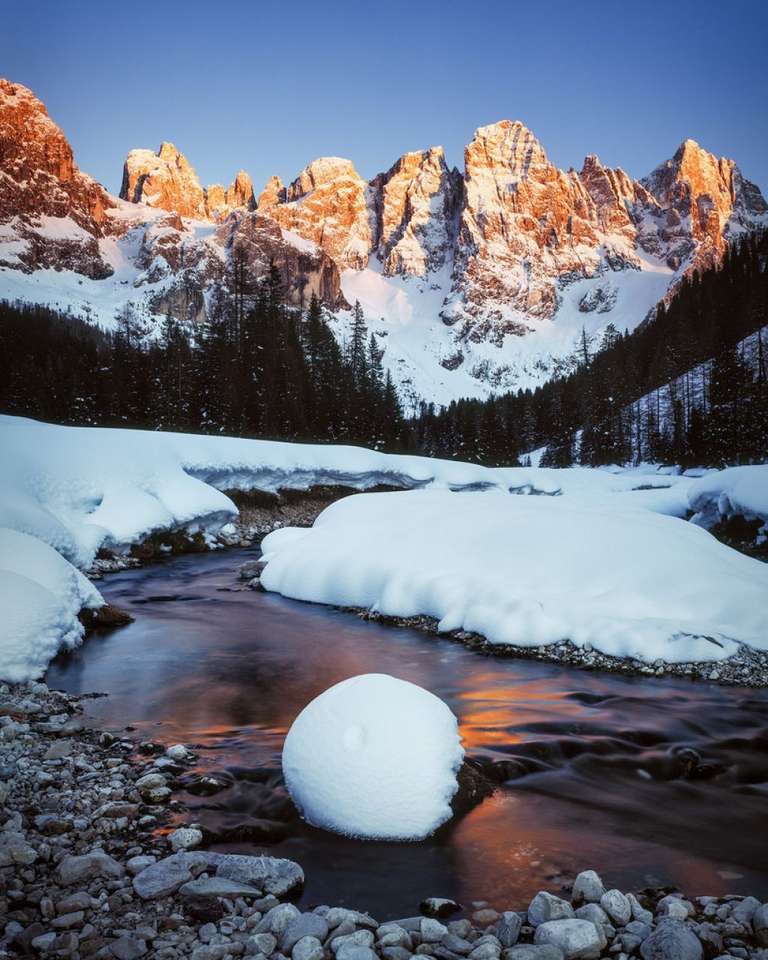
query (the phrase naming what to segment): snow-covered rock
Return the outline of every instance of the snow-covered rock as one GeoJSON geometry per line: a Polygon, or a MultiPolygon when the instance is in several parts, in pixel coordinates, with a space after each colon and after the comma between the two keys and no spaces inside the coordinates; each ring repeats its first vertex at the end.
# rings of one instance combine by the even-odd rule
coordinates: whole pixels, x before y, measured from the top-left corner
{"type": "Polygon", "coordinates": [[[755,465],[729,468],[709,473],[693,482],[687,491],[690,508],[694,513],[693,522],[709,528],[720,520],[740,515],[748,520],[761,520],[768,526],[768,465],[755,465]]]}
{"type": "Polygon", "coordinates": [[[327,508],[310,530],[285,529],[270,534],[262,544],[267,565],[260,578],[263,587],[297,599],[364,608],[395,616],[430,615],[438,620],[440,631],[464,630],[479,633],[493,643],[535,647],[568,639],[618,657],[679,662],[717,660],[737,652],[739,643],[768,650],[768,567],[721,544],[698,526],[640,508],[619,494],[602,502],[576,497],[511,497],[493,493],[459,496],[434,490],[350,497],[327,508]]]}
{"type": "Polygon", "coordinates": [[[376,839],[418,840],[428,836],[451,817],[451,801],[458,788],[456,775],[463,758],[456,718],[445,704],[429,692],[409,682],[379,673],[350,678],[328,689],[304,708],[292,725],[283,748],[283,769],[287,786],[294,800],[310,824],[343,834],[376,839]]]}
{"type": "Polygon", "coordinates": [[[77,617],[83,607],[94,608],[102,606],[104,602],[95,587],[73,566],[51,547],[33,536],[0,526],[0,678],[12,681],[23,681],[40,677],[53,657],[62,649],[71,649],[81,642],[85,630],[77,617]]]}

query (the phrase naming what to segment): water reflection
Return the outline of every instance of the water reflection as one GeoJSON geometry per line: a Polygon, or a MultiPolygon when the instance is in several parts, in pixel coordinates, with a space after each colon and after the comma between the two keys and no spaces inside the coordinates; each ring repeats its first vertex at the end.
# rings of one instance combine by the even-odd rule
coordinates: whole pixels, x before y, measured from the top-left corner
{"type": "Polygon", "coordinates": [[[164,565],[120,574],[102,582],[105,596],[136,614],[135,624],[89,642],[51,667],[48,682],[74,692],[109,691],[110,697],[88,702],[93,719],[114,728],[134,724],[144,736],[198,744],[205,769],[278,765],[284,735],[300,708],[330,685],[360,672],[386,672],[425,686],[451,704],[468,752],[505,764],[508,785],[457,824],[423,844],[379,844],[343,839],[306,826],[268,849],[300,860],[309,878],[304,901],[367,905],[381,918],[413,912],[424,895],[454,896],[465,902],[484,899],[499,907],[519,906],[542,885],[554,890],[584,865],[599,869],[610,883],[630,889],[652,882],[678,883],[691,893],[752,892],[768,896],[768,838],[764,829],[768,757],[768,698],[762,691],[742,691],[669,680],[640,680],[571,671],[552,665],[483,657],[451,642],[361,621],[355,616],[236,588],[235,571],[249,551],[176,559],[164,565]],[[702,758],[693,762],[683,748],[694,748],[702,758]]]}

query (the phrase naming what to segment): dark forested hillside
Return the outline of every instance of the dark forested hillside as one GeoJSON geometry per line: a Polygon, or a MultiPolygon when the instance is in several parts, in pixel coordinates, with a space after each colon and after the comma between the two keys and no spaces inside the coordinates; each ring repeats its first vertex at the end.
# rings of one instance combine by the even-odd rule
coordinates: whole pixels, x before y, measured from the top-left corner
{"type": "Polygon", "coordinates": [[[583,335],[571,362],[572,372],[533,391],[518,391],[485,401],[460,401],[439,412],[426,405],[414,426],[416,444],[430,454],[493,463],[508,463],[528,451],[547,445],[544,463],[564,466],[577,460],[591,465],[645,459],[692,463],[751,462],[768,458],[768,388],[766,382],[768,340],[761,328],[768,324],[768,232],[748,237],[729,251],[720,267],[686,279],[668,304],[659,306],[655,317],[629,336],[610,326],[598,343],[583,335]],[[658,388],[668,383],[663,407],[658,388]],[[695,383],[686,373],[696,370],[695,383]],[[750,335],[747,351],[742,341],[750,335]]]}
{"type": "Polygon", "coordinates": [[[305,313],[286,310],[276,272],[249,295],[228,296],[222,288],[212,302],[208,324],[192,334],[168,317],[159,338],[147,338],[136,315],[128,309],[119,316],[116,333],[108,334],[80,320],[34,306],[0,303],[0,410],[67,424],[115,425],[289,439],[313,439],[392,447],[400,445],[405,424],[392,383],[382,370],[381,355],[374,335],[368,336],[363,312],[357,307],[350,341],[343,352],[330,330],[319,302],[314,299],[305,313]]]}

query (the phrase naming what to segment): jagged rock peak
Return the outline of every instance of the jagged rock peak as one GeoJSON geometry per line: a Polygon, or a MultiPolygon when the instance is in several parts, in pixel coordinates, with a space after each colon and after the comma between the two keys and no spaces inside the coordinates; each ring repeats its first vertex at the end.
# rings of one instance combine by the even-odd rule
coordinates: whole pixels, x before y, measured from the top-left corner
{"type": "Polygon", "coordinates": [[[5,79],[0,81],[0,224],[13,223],[11,233],[16,240],[8,257],[0,250],[0,265],[29,272],[41,268],[72,270],[95,279],[111,275],[112,269],[102,258],[96,239],[112,229],[107,213],[116,203],[99,184],[77,168],[70,145],[60,128],[48,115],[45,106],[28,88],[5,79]],[[63,222],[51,225],[48,218],[63,222]]]}
{"type": "Polygon", "coordinates": [[[286,190],[284,184],[279,176],[274,175],[269,178],[264,189],[259,196],[257,202],[257,209],[262,212],[267,209],[285,201],[286,197],[286,190]]]}
{"type": "Polygon", "coordinates": [[[465,149],[465,167],[467,179],[479,170],[506,168],[514,179],[524,179],[541,168],[549,167],[549,162],[544,148],[532,132],[520,121],[501,120],[495,123],[477,128],[471,142],[465,149]]]}
{"type": "Polygon", "coordinates": [[[180,215],[197,219],[207,219],[205,195],[196,173],[183,154],[171,142],[163,142],[156,153],[147,149],[132,149],[125,160],[120,197],[126,200],[174,212],[180,215]]]}
{"type": "Polygon", "coordinates": [[[304,168],[298,176],[289,186],[287,192],[287,198],[289,202],[296,200],[322,185],[328,184],[338,180],[350,180],[363,182],[351,161],[347,159],[338,157],[321,157],[314,160],[304,168]]]}
{"type": "Polygon", "coordinates": [[[376,197],[378,252],[386,275],[402,274],[424,277],[429,271],[441,268],[450,255],[454,238],[457,205],[461,190],[461,175],[455,170],[449,171],[442,146],[407,153],[400,157],[387,172],[377,177],[370,183],[376,197]]]}

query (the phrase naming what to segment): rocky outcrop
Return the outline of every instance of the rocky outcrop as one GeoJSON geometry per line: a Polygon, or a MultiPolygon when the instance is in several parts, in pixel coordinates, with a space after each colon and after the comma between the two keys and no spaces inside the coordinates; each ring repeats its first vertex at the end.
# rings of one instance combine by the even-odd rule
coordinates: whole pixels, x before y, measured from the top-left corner
{"type": "Polygon", "coordinates": [[[719,159],[699,146],[694,140],[688,139],[682,143],[672,158],[655,169],[642,183],[653,199],[655,208],[646,202],[645,207],[652,214],[652,228],[641,235],[644,248],[665,258],[671,268],[676,269],[690,257],[692,267],[700,269],[713,265],[722,254],[729,240],[740,233],[752,229],[768,210],[765,200],[757,187],[743,178],[734,161],[724,158],[719,159]]]}
{"type": "Polygon", "coordinates": [[[286,198],[286,190],[281,180],[278,176],[271,176],[258,198],[257,207],[260,212],[266,212],[272,207],[279,203],[283,203],[286,198]]]}
{"type": "Polygon", "coordinates": [[[221,220],[237,209],[254,209],[255,201],[252,180],[245,171],[240,170],[228,188],[218,184],[202,187],[195,171],[186,158],[172,143],[163,142],[157,153],[144,149],[134,149],[129,152],[124,165],[120,198],[133,203],[141,203],[197,220],[221,220]]]}
{"type": "Polygon", "coordinates": [[[101,186],[78,169],[69,144],[59,127],[50,119],[44,106],[25,86],[0,79],[0,233],[3,239],[10,237],[10,244],[0,244],[0,265],[31,272],[43,268],[73,271],[96,279],[109,276],[113,270],[101,255],[97,240],[109,230],[107,212],[115,202],[101,186]]]}
{"type": "Polygon", "coordinates": [[[271,205],[269,215],[284,228],[317,245],[342,268],[362,269],[367,265],[374,238],[374,232],[368,186],[349,160],[335,157],[323,157],[311,162],[287,188],[285,202],[271,205]]]}
{"type": "Polygon", "coordinates": [[[456,217],[462,189],[460,172],[447,168],[443,147],[434,147],[428,150],[404,154],[386,173],[375,178],[371,185],[375,195],[377,251],[385,273],[391,275],[400,274],[422,277],[443,267],[451,259],[456,229],[456,217]]]}

